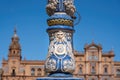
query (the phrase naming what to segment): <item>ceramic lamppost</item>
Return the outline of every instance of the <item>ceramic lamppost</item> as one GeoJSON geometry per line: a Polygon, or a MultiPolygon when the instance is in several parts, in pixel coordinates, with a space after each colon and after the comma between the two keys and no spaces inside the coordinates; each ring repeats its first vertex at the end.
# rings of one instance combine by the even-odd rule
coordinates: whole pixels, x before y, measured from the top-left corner
{"type": "Polygon", "coordinates": [[[75,69],[75,61],[73,53],[73,41],[74,25],[74,18],[75,18],[74,14],[76,10],[75,6],[74,5],[74,0],[48,0],[48,3],[46,7],[47,15],[48,13],[49,17],[47,21],[48,25],[49,26],[47,30],[49,37],[49,41],[50,41],[49,45],[48,54],[45,64],[45,69],[48,74],[49,74],[48,76],[52,77],[69,76],[67,77],[72,76],[72,74],[75,69]]]}

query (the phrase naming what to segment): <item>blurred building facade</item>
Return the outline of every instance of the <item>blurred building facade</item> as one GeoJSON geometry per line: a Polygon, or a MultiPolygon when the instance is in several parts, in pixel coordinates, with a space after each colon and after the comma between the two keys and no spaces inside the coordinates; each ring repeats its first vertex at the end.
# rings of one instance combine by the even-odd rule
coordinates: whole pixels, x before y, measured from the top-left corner
{"type": "MultiPolygon", "coordinates": [[[[74,50],[74,55],[76,63],[76,68],[73,74],[75,75],[73,76],[80,78],[84,78],[84,80],[120,80],[120,62],[118,62],[114,61],[114,57],[115,55],[113,51],[113,50],[107,52],[103,52],[102,50],[102,46],[100,44],[96,44],[93,42],[90,44],[86,44],[83,52],[79,52],[74,50]]],[[[7,60],[3,59],[2,64],[2,69],[0,69],[0,79],[3,80],[33,80],[39,77],[43,77],[47,75],[44,69],[44,62],[46,61],[30,60],[22,59],[21,51],[21,47],[19,41],[19,36],[18,38],[17,34],[15,29],[13,37],[11,39],[11,43],[9,47],[8,59],[7,60]]]]}

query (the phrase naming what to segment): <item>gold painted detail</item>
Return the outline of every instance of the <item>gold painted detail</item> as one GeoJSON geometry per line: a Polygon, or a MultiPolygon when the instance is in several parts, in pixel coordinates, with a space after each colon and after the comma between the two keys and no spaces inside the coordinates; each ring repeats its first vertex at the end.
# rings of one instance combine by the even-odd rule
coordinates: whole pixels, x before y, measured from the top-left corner
{"type": "Polygon", "coordinates": [[[72,20],[62,19],[51,19],[53,20],[48,20],[48,24],[49,26],[58,25],[64,25],[69,26],[73,26],[73,21],[72,20]]]}

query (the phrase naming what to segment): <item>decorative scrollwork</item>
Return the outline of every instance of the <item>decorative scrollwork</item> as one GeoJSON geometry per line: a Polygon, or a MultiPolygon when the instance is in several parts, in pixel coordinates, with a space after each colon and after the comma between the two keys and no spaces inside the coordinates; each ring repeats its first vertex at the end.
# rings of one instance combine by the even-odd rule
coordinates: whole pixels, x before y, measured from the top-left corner
{"type": "Polygon", "coordinates": [[[58,25],[64,25],[69,26],[73,26],[73,21],[72,20],[62,19],[50,19],[52,20],[48,20],[47,22],[49,26],[58,25]]]}
{"type": "Polygon", "coordinates": [[[75,6],[73,4],[73,0],[65,0],[64,3],[65,8],[65,12],[72,17],[73,17],[76,10],[75,6]]]}
{"type": "Polygon", "coordinates": [[[70,71],[68,72],[73,72],[75,67],[73,62],[75,61],[72,60],[65,60],[63,63],[63,69],[65,72],[70,71]]]}
{"type": "Polygon", "coordinates": [[[46,7],[46,10],[49,16],[51,16],[57,11],[58,12],[63,12],[68,13],[66,14],[70,16],[73,17],[76,10],[75,6],[73,4],[73,0],[48,0],[48,3],[46,7]],[[62,11],[61,10],[62,8],[62,11]],[[59,11],[59,10],[60,10],[61,11],[59,11]]]}
{"type": "Polygon", "coordinates": [[[55,71],[56,69],[56,60],[52,59],[47,59],[46,64],[47,73],[48,72],[55,71]]]}
{"type": "Polygon", "coordinates": [[[72,43],[71,39],[72,40],[71,36],[72,38],[72,33],[68,32],[65,32],[61,30],[50,34],[50,36],[52,39],[50,43],[48,54],[47,60],[46,61],[46,65],[45,63],[47,71],[48,72],[52,72],[59,71],[72,73],[74,71],[75,67],[74,63],[75,65],[75,63],[72,51],[72,46],[71,41],[72,43]],[[60,64],[62,65],[57,65],[60,64]]]}
{"type": "Polygon", "coordinates": [[[57,7],[58,1],[59,0],[48,0],[48,3],[46,7],[46,10],[49,16],[53,15],[54,14],[57,7]]]}

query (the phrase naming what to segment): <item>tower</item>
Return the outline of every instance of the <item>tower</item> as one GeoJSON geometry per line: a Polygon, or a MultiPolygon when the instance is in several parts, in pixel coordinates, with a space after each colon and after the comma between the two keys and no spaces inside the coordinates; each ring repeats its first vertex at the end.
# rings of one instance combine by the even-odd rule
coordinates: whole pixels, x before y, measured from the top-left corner
{"type": "Polygon", "coordinates": [[[8,57],[9,59],[13,57],[18,59],[21,60],[21,47],[19,43],[19,37],[17,36],[17,32],[15,27],[14,32],[14,34],[12,38],[11,39],[12,41],[9,47],[9,52],[8,57]]]}
{"type": "Polygon", "coordinates": [[[17,32],[15,28],[14,30],[14,34],[12,38],[10,39],[12,40],[11,43],[9,47],[8,59],[8,63],[9,67],[8,65],[9,69],[9,72],[8,73],[12,75],[10,76],[15,76],[19,74],[19,69],[21,58],[21,47],[19,43],[19,37],[17,36],[17,32]]]}
{"type": "Polygon", "coordinates": [[[72,77],[72,74],[75,68],[75,62],[73,54],[73,41],[74,25],[74,18],[75,18],[74,14],[76,10],[75,6],[74,5],[74,0],[48,0],[48,3],[46,7],[47,15],[48,13],[49,17],[47,21],[48,25],[49,26],[47,30],[49,37],[50,42],[48,51],[48,55],[45,63],[45,69],[48,74],[49,72],[49,75],[47,76],[54,77],[72,77]]]}

